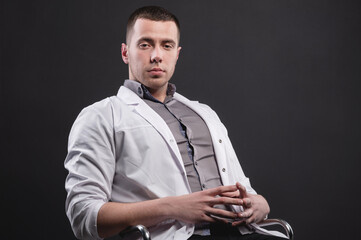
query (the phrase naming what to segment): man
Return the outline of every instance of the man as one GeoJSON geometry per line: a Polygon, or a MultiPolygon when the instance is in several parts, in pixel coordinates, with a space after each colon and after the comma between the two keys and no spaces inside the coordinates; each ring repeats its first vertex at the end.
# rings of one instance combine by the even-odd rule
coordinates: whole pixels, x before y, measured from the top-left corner
{"type": "Polygon", "coordinates": [[[217,116],[208,106],[189,100],[175,92],[175,86],[169,82],[174,72],[181,48],[179,46],[180,30],[177,18],[165,9],[158,7],[145,7],[137,10],[130,16],[127,27],[126,44],[122,44],[122,59],[129,67],[129,78],[119,90],[118,95],[103,100],[83,109],[74,124],[69,137],[68,155],[65,161],[65,166],[69,172],[66,182],[67,197],[66,204],[66,211],[76,236],[81,239],[99,239],[114,235],[132,225],[142,224],[148,227],[154,239],[277,239],[257,233],[267,233],[254,224],[266,218],[269,211],[269,206],[265,199],[252,189],[240,166],[225,129],[217,116]]]}

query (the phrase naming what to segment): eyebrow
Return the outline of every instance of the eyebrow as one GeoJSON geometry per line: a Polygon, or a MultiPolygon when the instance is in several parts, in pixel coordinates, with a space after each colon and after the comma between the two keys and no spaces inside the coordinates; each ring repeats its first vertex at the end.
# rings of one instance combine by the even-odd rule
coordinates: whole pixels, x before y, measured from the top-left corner
{"type": "MultiPolygon", "coordinates": [[[[137,42],[138,44],[143,41],[144,41],[154,44],[155,41],[151,38],[147,37],[144,37],[140,38],[137,42]]],[[[170,39],[164,39],[160,41],[164,44],[165,43],[170,43],[176,45],[176,42],[174,40],[170,39]]]]}

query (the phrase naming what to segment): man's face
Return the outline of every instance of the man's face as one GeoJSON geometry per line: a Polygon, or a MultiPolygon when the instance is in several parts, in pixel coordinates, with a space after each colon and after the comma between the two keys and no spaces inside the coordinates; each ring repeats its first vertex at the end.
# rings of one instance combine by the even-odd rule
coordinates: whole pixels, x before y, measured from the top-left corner
{"type": "Polygon", "coordinates": [[[122,57],[124,62],[129,65],[129,79],[138,81],[146,86],[152,94],[158,95],[160,94],[165,96],[167,85],[175,70],[175,66],[181,49],[178,45],[178,30],[176,24],[171,21],[153,21],[145,19],[137,19],[129,35],[127,45],[122,43],[122,57]]]}

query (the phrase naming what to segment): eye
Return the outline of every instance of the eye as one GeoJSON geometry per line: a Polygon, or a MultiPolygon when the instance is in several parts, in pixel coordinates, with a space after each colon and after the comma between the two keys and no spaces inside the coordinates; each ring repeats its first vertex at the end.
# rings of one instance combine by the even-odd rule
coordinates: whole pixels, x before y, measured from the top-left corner
{"type": "Polygon", "coordinates": [[[147,43],[141,43],[140,45],[139,43],[139,48],[143,49],[148,48],[151,46],[147,43]]]}
{"type": "Polygon", "coordinates": [[[166,49],[171,49],[175,47],[171,44],[165,44],[164,47],[166,49]]]}

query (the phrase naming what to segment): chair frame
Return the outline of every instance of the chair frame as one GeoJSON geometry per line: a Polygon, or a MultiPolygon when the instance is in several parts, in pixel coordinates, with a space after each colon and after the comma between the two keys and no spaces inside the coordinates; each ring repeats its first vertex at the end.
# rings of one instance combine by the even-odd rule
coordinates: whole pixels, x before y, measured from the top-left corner
{"type": "Polygon", "coordinates": [[[143,240],[151,240],[151,238],[150,234],[148,230],[145,226],[141,225],[135,225],[137,226],[132,226],[122,231],[118,234],[121,238],[125,236],[127,234],[134,232],[139,232],[143,240]]]}
{"type": "Polygon", "coordinates": [[[290,224],[284,220],[280,219],[266,219],[259,223],[257,223],[258,226],[263,227],[278,225],[282,226],[285,232],[287,237],[291,240],[295,239],[294,238],[294,233],[292,228],[290,224]]]}
{"type": "MultiPolygon", "coordinates": [[[[278,225],[282,226],[287,236],[290,240],[294,240],[294,233],[292,228],[290,224],[284,220],[280,219],[267,219],[257,224],[261,227],[265,227],[274,225],[278,225]]],[[[128,228],[120,233],[119,234],[120,237],[124,237],[127,234],[133,232],[139,232],[143,239],[144,240],[151,240],[151,238],[150,234],[148,230],[145,226],[141,225],[135,225],[137,226],[132,226],[128,228]]]]}

